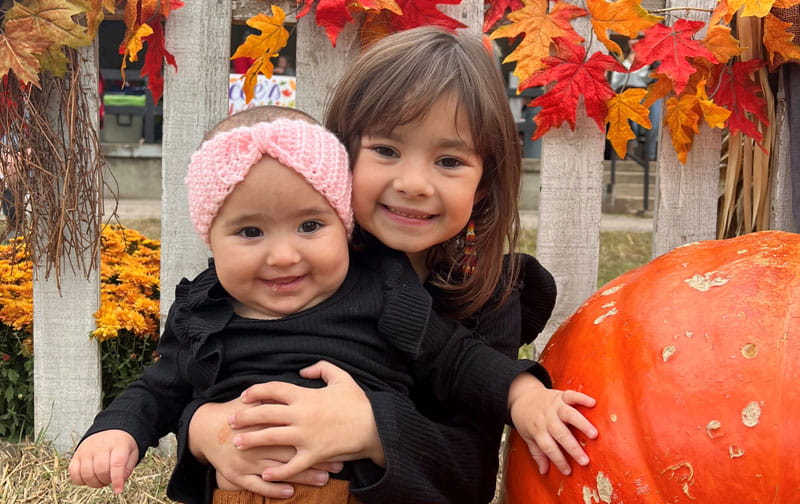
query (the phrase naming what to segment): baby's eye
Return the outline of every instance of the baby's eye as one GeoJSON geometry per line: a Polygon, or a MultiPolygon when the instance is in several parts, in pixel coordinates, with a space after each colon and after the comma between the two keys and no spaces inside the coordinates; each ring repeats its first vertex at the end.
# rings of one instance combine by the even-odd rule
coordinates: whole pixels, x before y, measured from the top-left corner
{"type": "Polygon", "coordinates": [[[322,223],[315,221],[305,221],[299,226],[298,231],[302,233],[313,233],[317,231],[323,227],[322,223]]]}
{"type": "Polygon", "coordinates": [[[262,236],[263,232],[259,228],[251,226],[247,226],[238,231],[239,235],[246,238],[256,238],[262,236]]]}
{"type": "Polygon", "coordinates": [[[449,169],[460,167],[463,163],[459,159],[452,157],[444,157],[439,160],[438,163],[441,166],[445,168],[451,168],[449,169]]]}

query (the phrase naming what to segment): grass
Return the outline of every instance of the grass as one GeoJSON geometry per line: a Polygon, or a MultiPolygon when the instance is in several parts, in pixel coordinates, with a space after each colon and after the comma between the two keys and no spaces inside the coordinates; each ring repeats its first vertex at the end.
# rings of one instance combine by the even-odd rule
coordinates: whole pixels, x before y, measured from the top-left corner
{"type": "Polygon", "coordinates": [[[45,444],[37,443],[10,444],[0,440],[0,504],[106,504],[110,503],[127,504],[169,504],[173,502],[165,497],[164,490],[173,465],[173,459],[149,452],[138,466],[129,480],[122,495],[114,495],[109,488],[97,489],[74,485],[69,478],[67,471],[69,461],[67,457],[58,454],[45,444]]]}
{"type": "MultiPolygon", "coordinates": [[[[131,504],[172,503],[165,495],[165,487],[175,459],[151,450],[136,469],[126,485],[123,496],[114,495],[108,488],[96,489],[74,486],[67,475],[68,457],[56,453],[45,444],[35,443],[10,444],[0,440],[0,504],[33,504],[48,503],[71,504],[104,504],[108,503],[131,504]]],[[[598,276],[598,287],[624,272],[646,263],[651,257],[651,234],[636,232],[602,232],[600,238],[600,260],[598,276]]],[[[123,220],[123,224],[140,232],[148,238],[160,239],[160,221],[156,219],[123,220]]],[[[519,249],[530,253],[535,251],[535,232],[524,231],[519,249]]]]}

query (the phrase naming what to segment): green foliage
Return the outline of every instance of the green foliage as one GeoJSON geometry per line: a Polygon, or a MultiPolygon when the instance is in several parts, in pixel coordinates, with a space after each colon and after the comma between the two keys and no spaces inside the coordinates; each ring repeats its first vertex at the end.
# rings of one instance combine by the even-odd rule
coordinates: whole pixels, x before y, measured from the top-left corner
{"type": "Polygon", "coordinates": [[[26,333],[0,324],[0,438],[6,438],[12,441],[17,441],[29,436],[32,432],[33,424],[33,363],[30,353],[30,341],[26,333]]]}
{"type": "Polygon", "coordinates": [[[157,340],[135,336],[128,331],[121,331],[117,337],[103,341],[101,345],[102,378],[103,390],[103,407],[107,406],[114,398],[141,375],[143,368],[154,361],[156,354],[157,340]]]}

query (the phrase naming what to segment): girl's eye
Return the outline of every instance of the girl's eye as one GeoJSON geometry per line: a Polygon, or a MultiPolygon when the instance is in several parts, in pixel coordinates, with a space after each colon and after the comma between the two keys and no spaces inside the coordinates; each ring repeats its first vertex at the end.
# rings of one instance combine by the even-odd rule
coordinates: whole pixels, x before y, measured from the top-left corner
{"type": "Polygon", "coordinates": [[[446,158],[441,158],[438,162],[439,165],[445,168],[449,168],[450,169],[459,167],[464,164],[458,159],[451,157],[444,157],[446,158]]]}
{"type": "Polygon", "coordinates": [[[389,157],[397,157],[397,151],[390,147],[381,145],[377,145],[372,147],[373,151],[382,156],[389,157]]]}
{"type": "Polygon", "coordinates": [[[316,221],[307,221],[302,223],[298,229],[302,233],[313,233],[317,231],[322,228],[322,224],[316,221]]]}
{"type": "Polygon", "coordinates": [[[262,231],[258,228],[250,226],[247,226],[238,231],[239,235],[246,238],[255,238],[259,237],[263,235],[262,231]]]}

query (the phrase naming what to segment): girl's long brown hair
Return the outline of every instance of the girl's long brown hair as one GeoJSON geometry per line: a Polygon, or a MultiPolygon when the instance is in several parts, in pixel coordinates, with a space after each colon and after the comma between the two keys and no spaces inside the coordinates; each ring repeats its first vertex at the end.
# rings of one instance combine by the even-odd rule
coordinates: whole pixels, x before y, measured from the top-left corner
{"type": "Polygon", "coordinates": [[[482,197],[473,205],[472,216],[476,229],[477,264],[474,275],[466,277],[460,272],[464,260],[463,247],[458,236],[431,248],[428,257],[432,283],[448,292],[446,303],[439,303],[447,315],[460,319],[468,317],[485,305],[499,288],[501,303],[508,296],[516,278],[517,266],[514,260],[504,276],[503,257],[505,252],[515,250],[519,232],[518,198],[520,186],[521,144],[509,106],[506,88],[497,62],[478,37],[452,34],[435,27],[422,27],[393,34],[377,42],[362,53],[334,91],[326,112],[325,125],[341,139],[350,152],[352,164],[356,161],[362,135],[366,133],[386,134],[396,127],[423,118],[438,99],[447,93],[454,92],[459,99],[457,114],[467,114],[474,144],[483,161],[483,173],[478,190],[482,197]]]}

